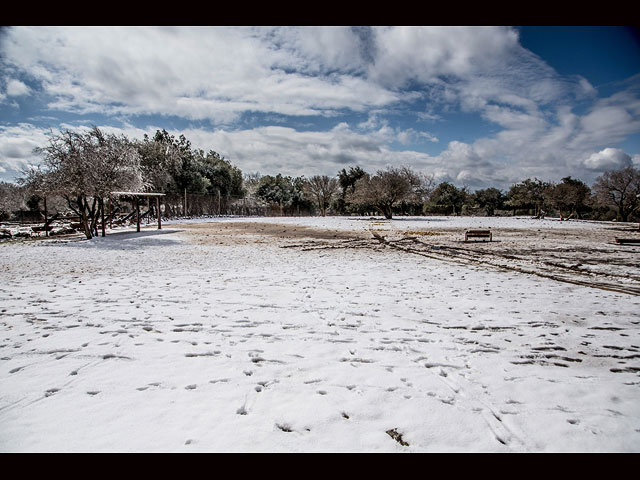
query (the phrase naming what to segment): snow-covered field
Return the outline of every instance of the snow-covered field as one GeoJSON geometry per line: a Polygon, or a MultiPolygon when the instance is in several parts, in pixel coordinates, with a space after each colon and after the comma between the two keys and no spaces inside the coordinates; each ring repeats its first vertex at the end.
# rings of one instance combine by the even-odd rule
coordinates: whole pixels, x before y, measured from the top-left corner
{"type": "Polygon", "coordinates": [[[401,218],[390,221],[361,218],[237,218],[165,223],[162,230],[115,231],[87,242],[79,237],[0,242],[0,451],[297,452],[487,452],[640,451],[640,295],[640,247],[613,245],[613,237],[639,235],[612,230],[616,225],[521,218],[401,218]],[[464,243],[460,241],[466,228],[492,228],[495,242],[464,243]]]}

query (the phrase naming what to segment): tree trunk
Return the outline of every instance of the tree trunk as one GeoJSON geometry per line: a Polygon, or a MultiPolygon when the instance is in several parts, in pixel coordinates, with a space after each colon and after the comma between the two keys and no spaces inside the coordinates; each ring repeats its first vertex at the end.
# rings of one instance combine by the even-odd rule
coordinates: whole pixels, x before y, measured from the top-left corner
{"type": "Polygon", "coordinates": [[[96,206],[98,205],[97,199],[95,196],[93,199],[91,208],[89,210],[88,203],[85,198],[88,213],[89,227],[91,232],[93,236],[98,236],[98,231],[97,227],[98,215],[99,211],[96,210],[96,206]]]}
{"type": "Polygon", "coordinates": [[[45,237],[48,237],[49,224],[48,219],[48,215],[47,206],[46,197],[43,198],[44,203],[44,207],[45,225],[45,237]]]}
{"type": "Polygon", "coordinates": [[[102,226],[102,237],[106,237],[105,215],[104,204],[104,199],[100,197],[100,202],[99,206],[101,214],[102,226]]]}
{"type": "Polygon", "coordinates": [[[392,214],[393,214],[391,205],[383,205],[379,207],[378,207],[385,217],[387,219],[392,219],[392,214]]]}
{"type": "Polygon", "coordinates": [[[85,198],[82,196],[78,196],[78,199],[77,199],[80,210],[81,218],[81,222],[87,239],[91,239],[92,236],[88,222],[87,211],[88,205],[85,198]]]}
{"type": "Polygon", "coordinates": [[[617,221],[626,222],[628,219],[628,214],[625,209],[624,206],[620,205],[618,207],[617,221]]]}

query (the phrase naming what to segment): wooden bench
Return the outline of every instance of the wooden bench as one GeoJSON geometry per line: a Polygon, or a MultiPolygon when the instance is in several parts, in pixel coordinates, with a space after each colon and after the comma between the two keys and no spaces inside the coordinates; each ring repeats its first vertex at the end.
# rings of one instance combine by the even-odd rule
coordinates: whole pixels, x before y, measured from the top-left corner
{"type": "Polygon", "coordinates": [[[640,238],[615,238],[617,244],[625,244],[640,245],[640,238]]]}
{"type": "Polygon", "coordinates": [[[34,232],[38,232],[49,231],[53,230],[54,227],[50,225],[46,225],[44,226],[35,226],[31,227],[34,232]]]}
{"type": "Polygon", "coordinates": [[[465,233],[465,243],[470,238],[476,238],[489,239],[489,241],[492,241],[492,234],[491,230],[467,230],[465,233]]]}

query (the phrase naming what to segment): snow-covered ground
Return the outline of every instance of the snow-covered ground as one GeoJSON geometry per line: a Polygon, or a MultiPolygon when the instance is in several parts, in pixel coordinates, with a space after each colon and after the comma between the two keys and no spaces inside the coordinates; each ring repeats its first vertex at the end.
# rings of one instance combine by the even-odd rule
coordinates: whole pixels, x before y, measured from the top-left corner
{"type": "MultiPolygon", "coordinates": [[[[159,231],[152,225],[140,231],[120,231],[89,241],[76,238],[0,242],[0,451],[138,451],[429,452],[446,451],[481,452],[640,451],[640,297],[483,264],[467,264],[419,255],[378,243],[356,243],[378,230],[389,238],[412,232],[447,230],[452,239],[466,228],[491,228],[500,231],[543,232],[550,243],[554,232],[594,232],[593,238],[609,235],[599,223],[515,218],[453,218],[374,220],[355,218],[210,218],[211,223],[172,222],[159,231]],[[281,234],[246,227],[251,224],[283,227],[281,234]],[[318,230],[341,233],[337,240],[318,239],[318,230]]],[[[477,248],[504,248],[516,239],[505,235],[504,241],[477,248]]],[[[599,253],[614,259],[620,253],[612,247],[599,253]]],[[[626,247],[627,258],[637,258],[637,247],[626,247]]],[[[632,282],[640,273],[626,265],[632,282]]]]}

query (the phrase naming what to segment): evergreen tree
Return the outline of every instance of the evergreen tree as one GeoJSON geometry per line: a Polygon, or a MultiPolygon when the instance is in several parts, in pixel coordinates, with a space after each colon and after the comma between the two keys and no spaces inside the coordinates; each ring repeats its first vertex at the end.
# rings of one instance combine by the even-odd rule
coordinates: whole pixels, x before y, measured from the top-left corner
{"type": "Polygon", "coordinates": [[[488,187],[490,188],[481,189],[474,192],[472,198],[476,205],[485,209],[487,216],[492,216],[495,214],[495,210],[503,208],[506,198],[502,191],[494,187],[488,187]]]}
{"type": "Polygon", "coordinates": [[[466,188],[459,188],[448,182],[441,182],[434,190],[430,197],[430,206],[441,207],[450,207],[452,213],[458,216],[462,213],[462,209],[469,199],[469,194],[466,188]]]}
{"type": "Polygon", "coordinates": [[[581,218],[581,213],[588,208],[587,204],[591,195],[591,190],[585,183],[569,176],[563,178],[561,183],[557,184],[549,184],[546,191],[546,198],[550,205],[557,210],[561,218],[570,218],[572,217],[581,218]]]}
{"type": "Polygon", "coordinates": [[[513,185],[507,194],[507,198],[506,205],[514,209],[514,215],[516,209],[534,209],[535,216],[539,216],[545,202],[545,197],[549,184],[536,179],[527,179],[520,183],[513,185]]]}

